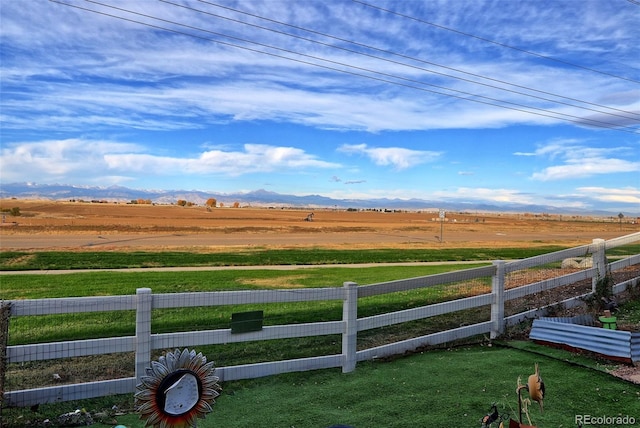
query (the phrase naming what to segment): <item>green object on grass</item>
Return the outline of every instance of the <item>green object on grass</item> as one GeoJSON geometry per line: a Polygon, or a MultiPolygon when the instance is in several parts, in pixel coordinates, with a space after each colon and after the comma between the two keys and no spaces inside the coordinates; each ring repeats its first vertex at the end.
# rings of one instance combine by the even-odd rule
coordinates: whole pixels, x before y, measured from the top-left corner
{"type": "Polygon", "coordinates": [[[617,317],[611,317],[599,316],[599,321],[603,324],[603,328],[607,329],[616,330],[617,328],[617,317]]]}

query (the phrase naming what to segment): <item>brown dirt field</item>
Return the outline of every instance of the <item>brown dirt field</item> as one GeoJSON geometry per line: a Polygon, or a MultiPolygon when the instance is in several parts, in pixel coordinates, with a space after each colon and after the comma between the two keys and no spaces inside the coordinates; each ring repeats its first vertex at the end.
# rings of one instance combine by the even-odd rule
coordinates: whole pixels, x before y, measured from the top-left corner
{"type": "Polygon", "coordinates": [[[0,230],[0,246],[1,250],[105,250],[165,250],[188,249],[192,251],[212,251],[246,247],[261,248],[317,247],[332,248],[431,248],[558,245],[575,246],[591,243],[594,238],[608,239],[640,231],[640,226],[627,221],[621,224],[615,219],[549,215],[490,213],[447,213],[447,220],[442,224],[443,238],[440,243],[441,226],[437,212],[409,212],[351,211],[327,209],[208,208],[199,206],[185,207],[174,205],[145,205],[5,199],[0,201],[0,208],[6,211],[18,206],[21,216],[5,215],[0,230]],[[304,221],[310,212],[314,212],[313,221],[304,221]]]}

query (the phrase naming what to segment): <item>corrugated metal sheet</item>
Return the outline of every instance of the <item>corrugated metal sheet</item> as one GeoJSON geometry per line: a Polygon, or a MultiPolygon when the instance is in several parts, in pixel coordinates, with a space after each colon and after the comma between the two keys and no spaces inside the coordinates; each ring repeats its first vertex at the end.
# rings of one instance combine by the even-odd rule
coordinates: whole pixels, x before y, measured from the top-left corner
{"type": "Polygon", "coordinates": [[[640,334],[626,331],[613,330],[576,324],[567,322],[560,322],[547,319],[534,320],[530,336],[532,340],[552,343],[585,350],[593,352],[620,360],[636,363],[640,362],[640,334]]]}
{"type": "Polygon", "coordinates": [[[640,333],[638,332],[633,332],[631,336],[631,354],[632,362],[636,365],[640,364],[640,333]]]}
{"type": "Polygon", "coordinates": [[[585,314],[581,314],[583,315],[579,315],[572,317],[543,317],[539,319],[543,320],[553,322],[574,324],[588,326],[595,326],[596,324],[593,316],[585,314]]]}

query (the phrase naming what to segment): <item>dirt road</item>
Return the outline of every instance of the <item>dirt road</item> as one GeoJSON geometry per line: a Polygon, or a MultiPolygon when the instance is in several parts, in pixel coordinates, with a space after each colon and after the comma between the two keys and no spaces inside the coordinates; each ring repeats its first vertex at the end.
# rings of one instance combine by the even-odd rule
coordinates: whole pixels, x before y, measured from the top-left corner
{"type": "Polygon", "coordinates": [[[234,233],[230,234],[208,233],[182,233],[162,234],[148,233],[130,234],[108,233],[99,235],[89,234],[27,234],[17,233],[0,235],[0,247],[4,250],[64,250],[68,249],[100,251],[135,249],[191,249],[195,248],[206,249],[244,247],[306,247],[310,246],[342,248],[401,247],[461,247],[490,246],[548,245],[552,244],[573,245],[589,244],[594,238],[610,239],[620,235],[616,233],[591,233],[557,232],[542,239],[536,234],[512,232],[495,234],[451,233],[441,244],[436,237],[416,232],[412,234],[364,232],[332,233],[261,233],[234,233]]]}

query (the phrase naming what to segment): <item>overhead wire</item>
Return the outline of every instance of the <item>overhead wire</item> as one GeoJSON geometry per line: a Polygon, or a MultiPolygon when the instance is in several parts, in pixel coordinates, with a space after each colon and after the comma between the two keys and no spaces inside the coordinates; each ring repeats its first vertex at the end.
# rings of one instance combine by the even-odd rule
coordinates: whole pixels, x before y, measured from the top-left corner
{"type": "Polygon", "coordinates": [[[418,22],[427,25],[476,39],[510,49],[514,50],[543,59],[563,64],[615,78],[624,80],[635,83],[640,84],[639,80],[617,75],[577,64],[557,58],[548,56],[493,40],[458,30],[401,13],[365,2],[361,0],[350,0],[352,1],[374,9],[418,22]]]}
{"type": "MultiPolygon", "coordinates": [[[[631,112],[626,110],[565,96],[555,93],[520,85],[455,68],[418,58],[379,48],[314,30],[290,24],[205,0],[197,0],[200,2],[212,6],[249,16],[280,25],[314,34],[386,54],[395,56],[457,72],[463,74],[530,91],[615,111],[640,117],[640,113],[631,112]]],[[[165,0],[157,0],[159,1],[208,15],[296,38],[334,48],[413,68],[435,74],[513,93],[569,106],[617,116],[628,119],[636,120],[636,118],[620,115],[560,101],[546,98],[480,82],[465,78],[383,58],[357,51],[307,38],[277,30],[238,20],[165,0]]]]}
{"type": "MultiPolygon", "coordinates": [[[[290,53],[330,63],[397,79],[450,91],[487,100],[547,113],[543,116],[558,118],[557,116],[551,116],[548,113],[574,118],[580,120],[573,122],[585,124],[588,122],[597,126],[625,128],[635,131],[635,128],[598,120],[585,118],[568,114],[525,105],[513,102],[501,100],[490,97],[475,94],[415,80],[389,74],[328,59],[302,53],[254,41],[204,29],[153,16],[107,4],[94,0],[84,0],[87,2],[129,13],[196,30],[236,40],[290,53]]],[[[506,108],[506,106],[488,102],[482,103],[506,108]]],[[[435,93],[448,96],[454,96],[451,94],[446,94],[436,91],[428,91],[435,93]]],[[[464,97],[456,96],[458,98],[478,102],[480,100],[469,99],[464,97]]],[[[398,82],[386,82],[388,83],[396,83],[398,82]]]]}
{"type": "Polygon", "coordinates": [[[59,0],[49,0],[58,4],[146,26],[160,30],[191,37],[270,56],[352,75],[432,93],[474,102],[546,117],[563,120],[584,125],[588,125],[631,133],[638,134],[636,129],[607,122],[584,118],[515,103],[437,86],[422,82],[347,64],[289,50],[200,28],[106,4],[91,0],[85,1],[127,13],[207,33],[288,53],[362,71],[387,77],[382,78],[299,59],[273,53],[216,39],[161,26],[116,15],[63,2],[59,0]],[[465,95],[465,96],[441,92],[414,85],[414,83],[435,87],[465,95]],[[390,78],[410,82],[411,84],[385,79],[390,78]],[[494,102],[484,101],[476,98],[486,99],[494,102]],[[508,105],[518,106],[522,108],[510,107],[508,105]]]}
{"type": "MultiPolygon", "coordinates": [[[[454,92],[477,97],[488,100],[545,112],[549,112],[549,110],[542,109],[517,103],[511,102],[458,90],[392,75],[356,66],[296,52],[291,50],[232,36],[195,27],[187,26],[188,27],[244,42],[257,44],[261,46],[296,54],[331,63],[336,64],[390,77],[454,92]]],[[[396,64],[428,71],[426,69],[360,52],[292,34],[227,17],[176,3],[166,0],[158,0],[164,3],[179,7],[196,12],[265,30],[334,48],[343,50],[353,53],[396,64]]],[[[638,120],[634,118],[571,104],[497,87],[490,85],[479,83],[479,84],[547,101],[584,109],[608,115],[612,115],[631,120],[638,120]]],[[[550,111],[552,113],[589,122],[615,126],[635,130],[635,128],[628,127],[618,124],[585,118],[560,112],[550,111]]],[[[102,3],[94,0],[85,0],[88,2],[125,11],[131,13],[138,13],[102,3]]],[[[174,21],[166,20],[151,16],[147,16],[153,19],[157,19],[177,25],[184,25],[174,21]]],[[[207,1],[199,0],[203,3],[210,4],[215,4],[207,1]]],[[[462,79],[474,83],[478,83],[467,79],[462,79]]],[[[453,78],[457,77],[446,75],[453,78]]]]}

